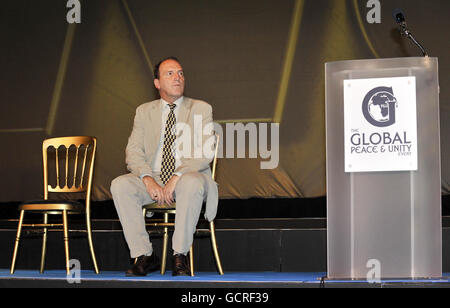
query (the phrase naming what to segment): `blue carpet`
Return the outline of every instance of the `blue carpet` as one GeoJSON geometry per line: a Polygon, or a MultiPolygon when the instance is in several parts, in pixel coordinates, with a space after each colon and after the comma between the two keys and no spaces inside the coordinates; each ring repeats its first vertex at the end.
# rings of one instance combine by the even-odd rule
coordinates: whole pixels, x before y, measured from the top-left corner
{"type": "MultiPolygon", "coordinates": [[[[194,277],[187,277],[181,276],[173,277],[169,270],[164,276],[158,272],[154,272],[144,277],[126,277],[124,272],[104,271],[97,275],[92,271],[82,270],[80,274],[81,280],[88,281],[158,281],[213,282],[228,282],[283,283],[296,283],[319,284],[322,277],[326,276],[325,272],[306,273],[294,272],[228,272],[222,276],[215,272],[197,272],[194,277]]],[[[10,276],[9,269],[0,269],[0,279],[20,279],[43,280],[67,280],[66,273],[64,270],[47,270],[44,274],[40,274],[38,270],[16,270],[15,274],[10,276]]],[[[450,283],[449,273],[445,273],[442,278],[430,279],[382,279],[380,283],[450,283]]],[[[367,283],[367,280],[326,280],[326,284],[333,283],[367,283]]]]}
{"type": "MultiPolygon", "coordinates": [[[[91,271],[86,271],[82,270],[80,276],[81,280],[87,280],[130,281],[185,281],[208,282],[297,282],[319,283],[321,277],[326,275],[326,273],[291,273],[269,272],[229,272],[224,275],[220,275],[215,272],[197,272],[194,277],[179,276],[173,277],[170,270],[163,275],[158,272],[151,273],[144,277],[126,277],[124,272],[103,271],[98,275],[91,271]]],[[[36,270],[16,270],[14,274],[10,275],[9,270],[5,269],[0,269],[0,279],[57,279],[66,280],[66,272],[62,270],[48,270],[41,274],[36,270]]]]}

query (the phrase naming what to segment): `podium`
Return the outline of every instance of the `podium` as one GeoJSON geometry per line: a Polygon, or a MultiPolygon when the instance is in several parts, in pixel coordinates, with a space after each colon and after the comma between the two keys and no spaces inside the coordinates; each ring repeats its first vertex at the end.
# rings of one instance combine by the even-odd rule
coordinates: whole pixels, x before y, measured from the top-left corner
{"type": "Polygon", "coordinates": [[[327,174],[327,219],[328,279],[367,279],[375,281],[384,278],[434,278],[442,276],[442,244],[440,146],[438,64],[437,58],[419,57],[344,61],[325,63],[326,83],[326,152],[327,174]]]}

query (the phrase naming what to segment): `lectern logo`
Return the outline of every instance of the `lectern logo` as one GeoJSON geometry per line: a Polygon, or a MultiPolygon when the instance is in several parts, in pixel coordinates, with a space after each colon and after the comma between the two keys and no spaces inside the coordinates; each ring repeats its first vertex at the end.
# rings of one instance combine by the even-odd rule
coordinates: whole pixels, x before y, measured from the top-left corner
{"type": "Polygon", "coordinates": [[[363,114],[366,120],[371,124],[377,127],[387,127],[393,125],[395,122],[395,114],[397,106],[397,100],[394,95],[392,87],[377,87],[368,92],[364,98],[363,102],[362,107],[363,114]]]}
{"type": "Polygon", "coordinates": [[[343,81],[344,101],[345,153],[345,172],[351,173],[358,172],[405,171],[417,170],[417,137],[416,80],[414,76],[407,76],[403,77],[377,78],[349,79],[343,81]]]}

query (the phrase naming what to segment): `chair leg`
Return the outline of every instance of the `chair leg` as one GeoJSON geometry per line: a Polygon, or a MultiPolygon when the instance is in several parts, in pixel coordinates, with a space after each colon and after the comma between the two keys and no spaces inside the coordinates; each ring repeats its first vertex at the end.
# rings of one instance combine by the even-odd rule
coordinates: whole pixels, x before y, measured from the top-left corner
{"type": "Polygon", "coordinates": [[[93,241],[92,236],[92,229],[91,224],[90,213],[86,213],[86,224],[87,228],[88,240],[91,256],[94,267],[95,273],[98,274],[99,274],[99,270],[98,266],[94,249],[93,241]]]}
{"type": "MultiPolygon", "coordinates": [[[[168,241],[168,227],[166,226],[164,227],[163,244],[163,249],[161,261],[161,272],[160,270],[161,275],[164,275],[165,274],[166,262],[167,257],[168,241]]],[[[169,215],[168,213],[164,213],[164,223],[168,223],[169,219],[169,215]]]]}
{"type": "Polygon", "coordinates": [[[211,241],[214,254],[220,276],[224,274],[220,259],[218,251],[217,242],[216,238],[215,231],[214,221],[211,221],[210,223],[211,241]]]}
{"type": "Polygon", "coordinates": [[[69,244],[68,231],[68,227],[67,212],[65,209],[62,214],[63,216],[63,223],[64,237],[65,255],[66,269],[67,275],[70,275],[70,271],[69,254],[69,244]]]}
{"type": "Polygon", "coordinates": [[[10,274],[14,274],[15,268],[16,259],[18,250],[21,233],[24,215],[25,211],[23,210],[21,210],[20,215],[18,227],[16,237],[14,249],[13,254],[11,267],[10,272],[10,274]]]}
{"type": "Polygon", "coordinates": [[[193,245],[191,245],[189,254],[190,258],[190,268],[191,276],[194,276],[194,264],[193,249],[193,245]]]}
{"type": "MultiPolygon", "coordinates": [[[[48,228],[46,227],[44,227],[44,232],[42,242],[42,250],[41,257],[40,272],[41,274],[44,273],[45,264],[46,250],[47,236],[48,232],[48,228]]],[[[46,212],[44,215],[44,225],[48,224],[48,215],[46,212]]]]}

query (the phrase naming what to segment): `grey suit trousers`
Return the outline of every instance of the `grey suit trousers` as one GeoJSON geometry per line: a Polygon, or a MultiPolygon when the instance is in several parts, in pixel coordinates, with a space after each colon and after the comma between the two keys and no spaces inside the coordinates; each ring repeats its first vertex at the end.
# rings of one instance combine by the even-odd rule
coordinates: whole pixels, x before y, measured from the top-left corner
{"type": "MultiPolygon", "coordinates": [[[[142,206],[154,202],[146,191],[146,188],[141,179],[135,175],[130,173],[118,177],[113,180],[111,184],[111,191],[113,199],[123,230],[126,241],[130,250],[130,255],[132,259],[142,255],[148,255],[154,251],[145,225],[145,220],[143,216],[142,206]]],[[[175,224],[175,228],[172,240],[172,246],[173,250],[179,253],[187,253],[192,245],[193,237],[199,218],[202,205],[208,193],[208,187],[207,182],[210,176],[199,172],[191,172],[183,174],[177,183],[175,190],[176,207],[175,224]]],[[[155,180],[162,186],[159,176],[154,175],[155,180]]]]}

